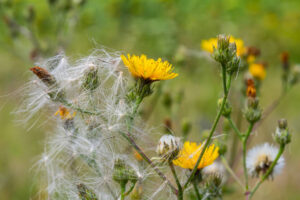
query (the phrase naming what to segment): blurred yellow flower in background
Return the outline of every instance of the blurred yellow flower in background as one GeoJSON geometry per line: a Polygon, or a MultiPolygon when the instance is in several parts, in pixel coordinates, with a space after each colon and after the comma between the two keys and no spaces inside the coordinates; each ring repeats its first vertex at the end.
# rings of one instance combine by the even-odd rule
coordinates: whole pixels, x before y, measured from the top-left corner
{"type": "Polygon", "coordinates": [[[250,63],[249,70],[250,74],[255,78],[261,80],[265,79],[266,74],[266,70],[264,65],[260,63],[252,63],[251,65],[250,63]]]}
{"type": "MultiPolygon", "coordinates": [[[[213,53],[215,47],[216,49],[217,47],[218,39],[216,38],[211,38],[207,40],[202,40],[201,44],[201,48],[205,51],[210,52],[208,53],[213,53]]],[[[244,54],[246,49],[244,46],[244,44],[243,40],[239,39],[237,39],[231,36],[229,42],[231,43],[235,42],[236,43],[237,51],[237,56],[240,56],[244,54]]]]}
{"type": "Polygon", "coordinates": [[[167,61],[163,62],[161,58],[157,60],[152,59],[148,59],[145,55],[138,56],[132,55],[131,57],[128,53],[127,58],[123,55],[121,55],[121,59],[123,60],[124,64],[135,78],[141,78],[145,80],[154,81],[173,79],[179,75],[177,73],[173,73],[173,68],[171,64],[167,61]]]}
{"type": "MultiPolygon", "coordinates": [[[[196,143],[192,142],[186,141],[183,146],[183,147],[179,153],[177,159],[173,160],[174,165],[176,165],[183,168],[189,169],[193,169],[202,151],[202,149],[204,145],[201,145],[201,142],[198,146],[196,143]]],[[[213,163],[215,159],[219,156],[218,150],[220,149],[213,144],[206,149],[204,154],[197,168],[200,169],[205,167],[213,163]]]]}

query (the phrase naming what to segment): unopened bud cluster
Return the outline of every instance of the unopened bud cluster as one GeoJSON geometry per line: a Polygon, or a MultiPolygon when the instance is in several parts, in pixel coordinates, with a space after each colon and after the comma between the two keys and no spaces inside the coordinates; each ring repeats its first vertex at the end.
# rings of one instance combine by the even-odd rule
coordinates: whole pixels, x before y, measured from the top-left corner
{"type": "Polygon", "coordinates": [[[217,62],[221,63],[222,66],[226,68],[226,71],[230,74],[234,73],[239,68],[240,62],[240,58],[237,56],[236,51],[237,53],[237,48],[235,43],[230,43],[230,36],[219,35],[218,38],[218,44],[217,48],[214,49],[213,57],[217,62]]]}
{"type": "Polygon", "coordinates": [[[280,119],[278,122],[278,127],[277,127],[275,132],[273,136],[275,141],[281,145],[285,145],[291,142],[291,136],[287,126],[287,120],[285,119],[280,119]]]}
{"type": "Polygon", "coordinates": [[[178,154],[180,150],[181,146],[181,143],[180,138],[170,135],[165,135],[160,138],[159,143],[156,150],[157,154],[162,157],[169,160],[173,160],[178,154]]]}

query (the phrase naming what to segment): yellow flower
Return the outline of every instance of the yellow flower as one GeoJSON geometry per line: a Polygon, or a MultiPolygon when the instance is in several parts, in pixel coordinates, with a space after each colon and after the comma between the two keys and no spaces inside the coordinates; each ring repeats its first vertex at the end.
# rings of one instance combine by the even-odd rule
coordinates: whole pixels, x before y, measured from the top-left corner
{"type": "Polygon", "coordinates": [[[266,75],[266,71],[264,65],[262,64],[254,63],[249,66],[249,71],[252,76],[257,79],[262,80],[264,79],[266,75]]]}
{"type": "Polygon", "coordinates": [[[254,62],[256,59],[257,58],[253,55],[249,55],[246,59],[247,59],[247,63],[249,64],[254,63],[254,62]]]}
{"type": "MultiPolygon", "coordinates": [[[[213,54],[214,48],[217,48],[218,39],[216,38],[211,38],[207,40],[202,40],[201,44],[201,48],[206,51],[213,54]]],[[[237,52],[237,56],[240,56],[244,54],[246,50],[245,46],[244,48],[244,44],[243,40],[239,39],[237,39],[231,36],[229,40],[230,44],[231,43],[235,42],[236,44],[237,52]]]]}
{"type": "Polygon", "coordinates": [[[128,53],[128,58],[127,58],[123,55],[121,55],[121,59],[123,60],[124,64],[135,78],[141,78],[145,80],[151,81],[155,81],[172,79],[178,76],[178,74],[176,73],[172,73],[173,69],[172,65],[167,62],[169,61],[162,61],[160,57],[156,62],[154,59],[149,59],[144,55],[138,56],[132,55],[131,57],[128,53]]]}
{"type": "Polygon", "coordinates": [[[62,106],[61,105],[57,111],[56,111],[55,115],[60,115],[61,119],[68,119],[66,120],[71,119],[73,119],[75,117],[76,113],[75,111],[72,115],[70,112],[66,107],[62,106]]]}
{"type": "MultiPolygon", "coordinates": [[[[186,141],[183,146],[183,147],[179,153],[177,159],[173,160],[174,164],[183,168],[189,169],[193,169],[202,151],[202,149],[204,145],[199,144],[199,145],[193,142],[186,141]]],[[[204,154],[197,168],[200,169],[205,167],[213,163],[215,159],[219,156],[218,150],[220,149],[213,144],[206,149],[204,154]]]]}

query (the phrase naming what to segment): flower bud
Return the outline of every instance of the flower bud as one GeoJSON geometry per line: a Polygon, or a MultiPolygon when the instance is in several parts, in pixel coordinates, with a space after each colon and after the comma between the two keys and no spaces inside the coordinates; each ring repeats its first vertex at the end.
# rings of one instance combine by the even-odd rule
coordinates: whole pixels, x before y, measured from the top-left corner
{"type": "Polygon", "coordinates": [[[158,155],[165,158],[169,160],[173,160],[178,154],[181,148],[181,143],[180,138],[176,137],[172,135],[163,135],[160,139],[156,151],[158,155]]]}
{"type": "Polygon", "coordinates": [[[84,76],[84,80],[82,86],[84,89],[92,91],[96,89],[99,85],[98,69],[95,67],[97,66],[91,65],[86,72],[84,76]]]}
{"type": "MultiPolygon", "coordinates": [[[[57,89],[58,87],[57,81],[56,80],[54,76],[49,73],[46,69],[36,66],[29,69],[50,89],[57,89]]],[[[60,101],[65,98],[63,97],[65,96],[64,91],[52,91],[48,92],[49,97],[54,101],[60,101]]]]}
{"type": "MultiPolygon", "coordinates": [[[[225,66],[229,60],[231,60],[229,48],[229,42],[230,36],[219,35],[218,37],[217,48],[218,49],[214,49],[214,51],[213,56],[215,60],[225,66]]],[[[231,47],[231,51],[233,48],[234,47],[231,47]]]]}
{"type": "MultiPolygon", "coordinates": [[[[228,102],[226,102],[223,109],[222,115],[225,117],[229,117],[231,113],[232,109],[232,108],[228,102]]],[[[223,102],[223,98],[220,98],[218,101],[218,105],[219,109],[220,109],[223,102]]]]}
{"type": "Polygon", "coordinates": [[[281,119],[279,120],[278,121],[278,127],[277,127],[275,132],[273,136],[274,140],[281,145],[285,145],[291,142],[291,136],[288,129],[287,124],[287,120],[285,119],[281,119]]]}
{"type": "Polygon", "coordinates": [[[244,114],[246,118],[249,123],[255,123],[259,120],[260,120],[262,113],[261,109],[259,107],[259,100],[260,99],[256,98],[249,97],[247,100],[247,107],[245,111],[244,110],[244,114]]]}
{"type": "Polygon", "coordinates": [[[113,180],[114,180],[120,184],[122,185],[124,184],[126,185],[128,181],[130,181],[134,183],[136,183],[138,179],[136,172],[128,165],[122,160],[120,159],[118,159],[115,161],[113,175],[113,180]]]}
{"type": "MultiPolygon", "coordinates": [[[[240,63],[240,58],[238,57],[237,56],[233,56],[232,60],[227,63],[226,69],[229,74],[231,74],[235,72],[239,69],[240,63]]],[[[234,52],[234,55],[237,53],[235,52],[234,52]]],[[[232,43],[230,44],[234,44],[236,43],[232,43]]]]}

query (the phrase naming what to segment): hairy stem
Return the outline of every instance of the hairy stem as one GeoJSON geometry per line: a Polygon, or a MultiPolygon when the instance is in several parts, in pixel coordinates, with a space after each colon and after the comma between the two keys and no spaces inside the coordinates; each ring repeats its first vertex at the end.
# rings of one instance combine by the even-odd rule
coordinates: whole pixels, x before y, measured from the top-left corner
{"type": "Polygon", "coordinates": [[[254,123],[250,123],[250,126],[249,124],[248,130],[246,134],[243,138],[243,146],[242,144],[243,150],[243,168],[245,180],[245,190],[248,191],[248,176],[246,162],[246,155],[247,145],[247,141],[250,135],[254,125],[254,123]]]}
{"type": "Polygon", "coordinates": [[[226,75],[226,70],[225,66],[222,66],[222,71],[223,77],[222,75],[223,81],[224,95],[221,107],[220,108],[215,119],[208,137],[203,148],[199,157],[190,175],[183,188],[184,190],[192,180],[195,175],[196,172],[199,164],[204,154],[206,149],[209,145],[214,132],[216,128],[223,111],[225,104],[227,100],[228,94],[230,88],[231,82],[231,74],[228,78],[228,87],[226,90],[226,76],[224,76],[224,72],[226,75]]]}
{"type": "Polygon", "coordinates": [[[147,156],[142,150],[136,143],[132,137],[130,133],[124,134],[126,133],[120,132],[122,135],[138,153],[154,170],[164,182],[165,180],[169,186],[172,190],[174,194],[178,195],[178,191],[177,190],[167,178],[157,167],[147,156]]]}
{"type": "Polygon", "coordinates": [[[177,175],[172,161],[169,161],[169,166],[174,177],[178,188],[178,192],[177,199],[179,200],[183,200],[183,190],[180,182],[177,175]]]}
{"type": "Polygon", "coordinates": [[[197,200],[201,200],[202,199],[198,189],[197,186],[197,184],[195,180],[192,181],[193,186],[197,199],[197,200]]]}
{"type": "Polygon", "coordinates": [[[240,140],[241,138],[242,140],[242,134],[236,126],[235,124],[229,116],[227,119],[231,127],[234,131],[240,140]]]}

